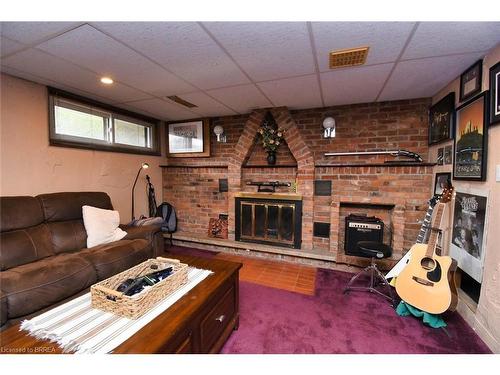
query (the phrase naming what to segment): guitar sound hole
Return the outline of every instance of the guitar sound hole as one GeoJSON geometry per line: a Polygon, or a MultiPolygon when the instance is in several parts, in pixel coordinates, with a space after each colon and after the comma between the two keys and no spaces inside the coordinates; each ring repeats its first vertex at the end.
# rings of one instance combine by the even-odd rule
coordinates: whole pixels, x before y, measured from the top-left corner
{"type": "Polygon", "coordinates": [[[434,269],[436,264],[434,260],[430,258],[423,258],[421,261],[421,265],[424,269],[429,270],[430,270],[434,269]]]}

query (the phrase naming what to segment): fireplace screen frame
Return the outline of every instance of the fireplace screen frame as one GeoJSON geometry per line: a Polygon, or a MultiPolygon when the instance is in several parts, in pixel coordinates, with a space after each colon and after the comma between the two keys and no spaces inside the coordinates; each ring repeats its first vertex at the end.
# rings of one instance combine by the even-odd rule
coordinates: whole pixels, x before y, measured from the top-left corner
{"type": "Polygon", "coordinates": [[[247,242],[278,246],[291,248],[300,249],[302,238],[302,201],[298,200],[259,198],[236,197],[235,200],[235,240],[242,242],[247,242]],[[288,207],[293,209],[293,222],[292,226],[293,230],[293,240],[288,240],[280,238],[280,229],[278,223],[277,234],[277,238],[273,238],[272,236],[268,236],[266,232],[263,237],[255,235],[255,206],[266,206],[266,217],[265,232],[267,230],[268,206],[278,206],[278,222],[281,220],[282,207],[288,207]],[[242,216],[242,209],[245,204],[252,206],[252,235],[247,235],[243,234],[242,225],[243,225],[242,216]]]}

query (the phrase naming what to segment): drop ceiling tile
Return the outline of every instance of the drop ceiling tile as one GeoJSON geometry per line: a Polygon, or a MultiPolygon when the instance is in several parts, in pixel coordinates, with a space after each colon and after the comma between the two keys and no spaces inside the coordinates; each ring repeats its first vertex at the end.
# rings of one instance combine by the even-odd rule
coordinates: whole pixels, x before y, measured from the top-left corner
{"type": "Polygon", "coordinates": [[[154,98],[156,99],[151,99],[118,104],[122,107],[134,111],[141,111],[154,116],[162,120],[178,120],[189,119],[198,117],[198,115],[183,108],[179,105],[162,99],[154,98]]]}
{"type": "Polygon", "coordinates": [[[196,22],[102,22],[91,24],[98,29],[109,34],[154,60],[201,89],[207,89],[246,83],[250,82],[238,67],[196,22]]]}
{"type": "Polygon", "coordinates": [[[201,116],[217,116],[234,115],[238,113],[222,104],[208,95],[202,92],[193,92],[195,93],[184,94],[180,97],[185,100],[194,104],[198,106],[195,108],[191,108],[190,110],[197,113],[201,116]]]}
{"type": "Polygon", "coordinates": [[[458,76],[475,61],[482,56],[478,53],[471,54],[446,56],[404,61],[398,63],[386,85],[379,99],[380,101],[427,97],[431,97],[451,81],[458,76]]]}
{"type": "Polygon", "coordinates": [[[63,32],[82,24],[81,22],[1,22],[1,35],[25,44],[31,44],[57,35],[63,32]]]}
{"type": "Polygon", "coordinates": [[[100,84],[98,76],[69,62],[50,55],[39,50],[32,48],[12,55],[2,60],[3,65],[41,77],[67,86],[72,87],[110,99],[114,102],[136,100],[152,97],[149,95],[116,82],[113,85],[107,86],[100,84]]]}
{"type": "Polygon", "coordinates": [[[414,23],[408,22],[312,22],[312,28],[316,49],[319,68],[321,72],[330,71],[329,66],[329,53],[334,50],[360,47],[365,46],[370,46],[367,58],[366,65],[391,62],[395,61],[401,52],[414,26],[414,23]]]}
{"type": "Polygon", "coordinates": [[[119,42],[88,25],[87,24],[41,44],[37,47],[52,54],[73,62],[95,72],[100,75],[108,75],[124,83],[157,96],[171,95],[195,91],[192,86],[119,42]]]}
{"type": "Polygon", "coordinates": [[[250,112],[254,109],[259,108],[271,107],[272,103],[253,85],[244,85],[217,89],[206,91],[210,95],[231,108],[240,113],[246,113],[250,112]]]}
{"type": "Polygon", "coordinates": [[[488,50],[500,42],[500,22],[421,22],[418,27],[401,59],[409,59],[436,56],[440,56],[448,54],[460,54],[472,52],[484,51],[488,50]]]}
{"type": "Polygon", "coordinates": [[[286,106],[292,109],[299,109],[321,107],[322,105],[318,83],[316,75],[309,75],[305,76],[289,78],[278,80],[258,83],[258,85],[269,98],[275,106],[286,106]]]}
{"type": "Polygon", "coordinates": [[[315,69],[307,26],[305,22],[205,22],[204,25],[223,46],[254,81],[270,80],[287,77],[313,73],[315,69]]]}
{"type": "Polygon", "coordinates": [[[24,79],[29,81],[47,86],[50,86],[73,93],[81,96],[105,103],[109,104],[113,104],[113,101],[108,98],[102,97],[98,95],[74,88],[45,78],[33,75],[29,73],[18,70],[10,67],[4,66],[0,66],[0,71],[15,77],[24,79]]]}
{"type": "Polygon", "coordinates": [[[373,102],[382,88],[394,64],[390,63],[379,65],[341,69],[320,74],[323,93],[326,107],[327,106],[373,102]]]}
{"type": "Polygon", "coordinates": [[[22,44],[11,40],[2,36],[0,39],[0,51],[1,56],[3,56],[16,52],[26,47],[22,44]]]}

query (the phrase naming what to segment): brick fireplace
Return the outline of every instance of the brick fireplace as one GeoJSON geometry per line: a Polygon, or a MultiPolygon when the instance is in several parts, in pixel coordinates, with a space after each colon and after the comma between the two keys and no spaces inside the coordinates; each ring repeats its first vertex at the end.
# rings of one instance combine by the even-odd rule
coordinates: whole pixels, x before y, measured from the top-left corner
{"type": "Polygon", "coordinates": [[[378,156],[324,158],[324,152],[406,149],[420,154],[426,162],[428,156],[427,135],[427,121],[428,99],[409,100],[291,111],[284,107],[256,110],[248,115],[213,118],[210,126],[223,125],[228,143],[218,143],[211,137],[212,156],[208,158],[183,158],[169,159],[163,169],[163,200],[171,202],[177,208],[179,233],[206,235],[209,219],[225,213],[229,216],[228,228],[230,240],[236,240],[235,199],[243,193],[256,193],[257,187],[247,185],[247,181],[282,181],[296,183],[297,191],[282,186],[275,191],[281,194],[296,194],[302,198],[301,245],[295,255],[326,255],[337,262],[362,265],[366,264],[366,259],[345,255],[343,251],[344,217],[350,213],[359,213],[381,217],[388,229],[383,241],[394,246],[394,254],[386,263],[394,263],[415,241],[419,228],[417,221],[423,217],[427,208],[426,203],[431,194],[432,163],[385,165],[386,158],[378,156]],[[285,144],[279,148],[277,165],[266,166],[264,151],[257,141],[257,133],[268,110],[278,126],[286,129],[285,144]],[[323,139],[321,122],[326,115],[335,117],[337,124],[337,138],[323,139]],[[314,195],[314,181],[331,181],[330,195],[314,195]],[[329,228],[327,235],[314,236],[313,227],[329,228]],[[219,191],[220,179],[227,180],[228,192],[219,191]]]}

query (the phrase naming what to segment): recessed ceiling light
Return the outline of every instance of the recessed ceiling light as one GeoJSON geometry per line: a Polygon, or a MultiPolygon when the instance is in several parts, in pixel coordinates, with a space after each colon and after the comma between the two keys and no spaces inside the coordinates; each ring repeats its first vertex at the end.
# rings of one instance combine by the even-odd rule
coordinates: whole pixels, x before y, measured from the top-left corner
{"type": "Polygon", "coordinates": [[[109,77],[101,77],[100,82],[107,85],[113,84],[114,80],[109,77]]]}

